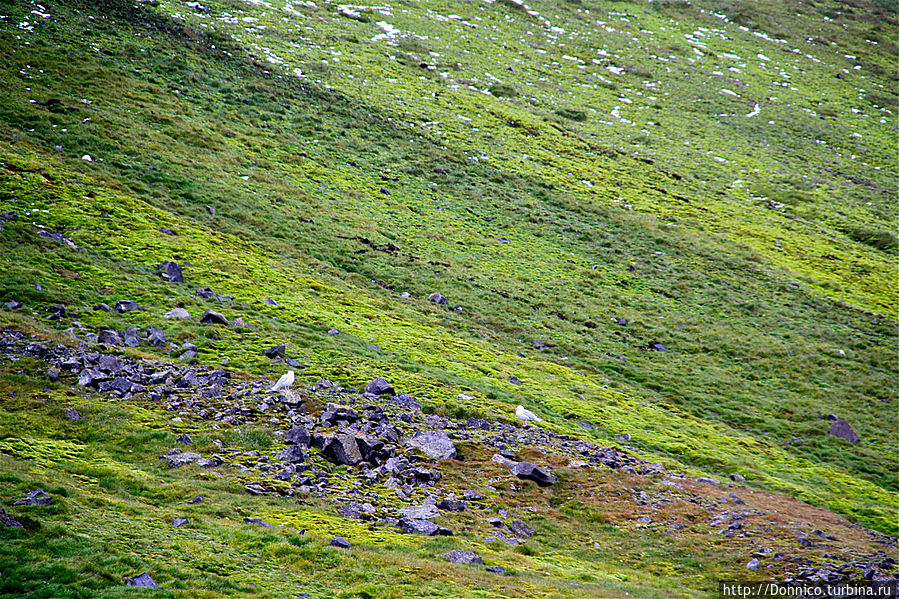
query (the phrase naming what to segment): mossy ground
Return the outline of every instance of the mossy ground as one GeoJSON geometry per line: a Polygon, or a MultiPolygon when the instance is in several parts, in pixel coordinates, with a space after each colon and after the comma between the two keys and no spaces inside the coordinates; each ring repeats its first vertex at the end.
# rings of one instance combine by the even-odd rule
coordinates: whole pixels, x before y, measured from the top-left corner
{"type": "MultiPolygon", "coordinates": [[[[548,428],[605,443],[622,431],[647,455],[695,474],[743,473],[756,489],[783,492],[888,534],[898,532],[896,438],[896,12],[889,3],[675,2],[533,2],[534,16],[509,3],[402,2],[349,18],[331,4],[208,2],[209,14],[172,2],[105,2],[63,2],[42,19],[28,2],[9,3],[0,22],[3,86],[0,94],[0,209],[19,213],[0,230],[0,299],[22,301],[26,313],[0,313],[0,323],[30,329],[56,303],[66,303],[88,328],[162,327],[171,340],[197,343],[200,361],[257,375],[278,376],[260,350],[282,341],[303,365],[302,382],[328,378],[355,387],[380,374],[439,413],[509,419],[517,402],[542,413],[548,428]],[[250,328],[212,331],[195,323],[206,307],[245,319],[250,328]],[[827,434],[829,412],[848,420],[864,440],[852,446],[827,434]],[[144,309],[125,315],[78,309],[128,296],[144,309]],[[165,283],[152,267],[169,258],[185,265],[185,286],[165,283]],[[192,294],[204,284],[236,300],[220,304],[192,294]],[[39,227],[66,235],[80,251],[35,235],[39,227]],[[189,323],[162,319],[177,304],[196,315],[189,323]],[[380,20],[398,27],[401,37],[376,40],[380,20]],[[425,301],[440,290],[460,313],[425,301]],[[667,353],[644,350],[654,340],[666,345],[667,353]]],[[[3,399],[0,425],[10,500],[36,484],[67,489],[79,516],[49,511],[40,534],[16,541],[34,549],[59,536],[59,547],[26,567],[80,572],[79,555],[106,555],[112,565],[44,593],[96,596],[152,552],[128,555],[122,539],[181,538],[145,514],[154,502],[189,483],[205,486],[234,511],[291,517],[292,504],[278,507],[184,475],[180,486],[147,469],[181,428],[151,406],[106,406],[112,419],[83,441],[56,416],[3,399]],[[120,436],[143,449],[126,457],[108,440],[120,436]],[[135,516],[112,518],[125,505],[135,516]]],[[[247,578],[205,579],[211,569],[170,566],[173,593],[244,594],[262,571],[266,543],[284,545],[280,576],[294,559],[320,594],[337,569],[360,575],[363,566],[316,541],[298,548],[277,535],[220,522],[192,550],[226,570],[247,563],[247,578]]],[[[611,557],[560,543],[539,560],[519,565],[528,594],[564,594],[551,582],[565,571],[604,580],[602,568],[663,596],[678,586],[642,579],[649,563],[692,564],[700,578],[715,570],[715,556],[676,546],[622,574],[611,557]]],[[[442,578],[433,573],[434,544],[385,537],[384,571],[345,586],[345,594],[380,596],[392,575],[411,581],[400,593],[501,594],[498,582],[461,568],[442,578]]],[[[39,373],[7,371],[0,384],[35,391],[39,373]]],[[[554,514],[545,529],[563,540],[568,524],[554,514]]],[[[628,591],[604,581],[603,594],[628,591]]],[[[330,533],[329,515],[316,525],[330,533]]]]}

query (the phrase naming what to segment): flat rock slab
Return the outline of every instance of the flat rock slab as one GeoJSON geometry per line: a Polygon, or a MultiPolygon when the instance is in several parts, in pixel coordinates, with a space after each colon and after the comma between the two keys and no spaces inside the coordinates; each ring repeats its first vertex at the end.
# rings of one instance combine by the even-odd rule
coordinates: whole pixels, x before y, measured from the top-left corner
{"type": "Polygon", "coordinates": [[[147,573],[142,573],[142,574],[125,580],[127,586],[150,588],[160,588],[153,578],[147,573]]]}
{"type": "Polygon", "coordinates": [[[554,484],[558,481],[557,477],[549,472],[531,463],[525,462],[518,462],[510,466],[510,471],[521,479],[525,479],[534,481],[540,486],[548,486],[554,484]]]}
{"type": "Polygon", "coordinates": [[[443,555],[444,559],[453,563],[474,564],[484,565],[483,559],[475,553],[470,551],[457,550],[453,550],[443,555]]]}
{"type": "Polygon", "coordinates": [[[453,442],[445,432],[441,431],[429,431],[417,433],[407,441],[408,445],[420,450],[433,459],[442,460],[452,459],[457,457],[457,450],[453,442]]]}

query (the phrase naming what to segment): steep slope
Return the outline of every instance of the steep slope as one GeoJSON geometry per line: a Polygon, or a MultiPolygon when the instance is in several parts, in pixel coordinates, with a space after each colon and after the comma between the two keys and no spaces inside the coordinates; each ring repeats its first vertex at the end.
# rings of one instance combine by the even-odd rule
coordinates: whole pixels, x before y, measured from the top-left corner
{"type": "MultiPolygon", "coordinates": [[[[643,456],[691,476],[741,473],[753,489],[790,495],[883,533],[896,534],[896,321],[895,8],[874,3],[743,3],[722,8],[710,3],[400,3],[375,7],[290,2],[132,3],[111,1],[44,6],[13,2],[0,22],[5,87],[0,92],[0,210],[11,213],[3,224],[0,299],[24,304],[0,315],[0,324],[57,338],[77,320],[76,337],[106,329],[159,327],[171,342],[196,344],[198,362],[274,379],[286,369],[261,351],[284,342],[304,385],[326,378],[353,389],[380,375],[419,399],[428,413],[512,422],[517,403],[541,413],[545,429],[614,447],[621,432],[643,456]],[[197,322],[208,307],[248,323],[246,328],[211,328],[197,322]],[[862,441],[851,444],[830,434],[829,413],[849,422],[862,441]],[[167,283],[153,272],[164,259],[182,264],[186,284],[167,283]],[[89,308],[128,297],[143,309],[122,314],[89,308]],[[221,303],[194,294],[205,285],[235,298],[221,303]],[[195,317],[178,323],[162,316],[179,305],[195,317]],[[55,303],[77,314],[47,322],[55,303]],[[446,307],[427,301],[435,290],[449,298],[446,307]]],[[[3,400],[4,435],[56,445],[70,439],[57,414],[3,400]]],[[[202,418],[179,423],[122,406],[124,434],[154,442],[150,457],[182,432],[213,434],[202,418]]],[[[39,394],[44,370],[8,367],[3,382],[39,394]]],[[[8,470],[23,490],[33,480],[28,451],[6,451],[8,470]]],[[[588,555],[559,543],[560,566],[578,570],[588,555]]],[[[683,572],[670,572],[671,582],[639,588],[665,596],[683,572]]],[[[182,352],[171,346],[139,350],[172,361],[182,352]]],[[[702,578],[716,557],[703,554],[694,566],[702,578]]],[[[80,442],[110,452],[96,431],[80,442]]],[[[257,434],[269,444],[273,430],[259,422],[257,434]]],[[[712,575],[690,588],[707,593],[712,575]]],[[[526,590],[558,596],[558,587],[526,590]]],[[[63,378],[53,393],[74,388],[63,378]]],[[[284,512],[292,501],[271,499],[284,512]]]]}

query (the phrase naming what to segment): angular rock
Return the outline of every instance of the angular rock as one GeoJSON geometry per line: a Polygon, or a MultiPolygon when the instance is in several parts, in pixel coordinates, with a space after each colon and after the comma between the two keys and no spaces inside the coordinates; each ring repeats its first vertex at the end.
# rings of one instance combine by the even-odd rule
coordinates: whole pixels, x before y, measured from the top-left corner
{"type": "Polygon", "coordinates": [[[52,503],[52,497],[41,488],[38,488],[28,493],[27,497],[17,501],[12,505],[40,505],[47,506],[52,503]]]}
{"type": "Polygon", "coordinates": [[[189,524],[189,520],[184,518],[174,518],[172,522],[172,526],[175,527],[180,527],[189,524]]]}
{"type": "Polygon", "coordinates": [[[23,528],[23,526],[17,519],[0,508],[0,524],[6,527],[13,528],[23,528]]]}
{"type": "Polygon", "coordinates": [[[504,574],[506,569],[502,566],[496,565],[498,566],[490,566],[486,568],[486,571],[489,572],[499,574],[504,574]]]}
{"type": "Polygon", "coordinates": [[[761,563],[759,559],[754,558],[746,564],[746,568],[751,571],[757,571],[761,567],[761,563]]]}
{"type": "Polygon", "coordinates": [[[556,476],[531,463],[525,462],[518,462],[510,467],[511,472],[521,479],[525,479],[534,481],[540,486],[548,486],[556,483],[558,479],[556,476]]]}
{"type": "Polygon", "coordinates": [[[120,336],[117,331],[111,330],[102,330],[98,335],[98,342],[104,344],[118,346],[124,344],[120,336]]]}
{"type": "Polygon", "coordinates": [[[139,347],[141,344],[141,339],[140,334],[137,328],[132,326],[127,328],[124,332],[123,337],[125,347],[139,347]]]}
{"type": "Polygon", "coordinates": [[[182,434],[182,435],[178,437],[177,441],[185,445],[189,445],[193,444],[193,441],[189,434],[185,433],[182,434]]]}
{"type": "Polygon", "coordinates": [[[457,450],[453,442],[445,432],[441,431],[425,431],[417,433],[407,441],[408,445],[418,449],[425,453],[429,458],[440,460],[447,460],[457,457],[457,450]]]}
{"type": "Polygon", "coordinates": [[[127,586],[150,588],[160,588],[158,584],[154,580],[148,573],[142,573],[142,574],[125,580],[127,586]]]}
{"type": "Polygon", "coordinates": [[[396,394],[392,399],[393,402],[403,408],[410,411],[421,411],[421,405],[417,399],[405,393],[396,394]]]}
{"type": "Polygon", "coordinates": [[[167,464],[170,469],[178,468],[182,466],[196,461],[202,458],[200,454],[192,452],[186,452],[182,453],[179,453],[162,456],[167,459],[167,464]]]}
{"type": "Polygon", "coordinates": [[[10,310],[16,310],[22,306],[21,302],[15,301],[9,301],[4,304],[7,309],[10,310]]]}
{"type": "Polygon", "coordinates": [[[263,355],[269,358],[273,359],[279,357],[284,357],[286,349],[286,344],[279,344],[263,351],[263,355]]]}
{"type": "Polygon", "coordinates": [[[428,299],[432,302],[439,305],[444,305],[448,304],[448,299],[438,292],[433,292],[435,293],[430,294],[428,299]]]}
{"type": "Polygon", "coordinates": [[[847,441],[848,442],[853,444],[859,442],[860,438],[847,421],[838,418],[831,426],[829,430],[829,434],[847,441]]]}
{"type": "Polygon", "coordinates": [[[613,438],[618,441],[623,442],[627,442],[631,440],[631,435],[628,433],[622,433],[624,434],[619,434],[614,436],[613,438]]]}
{"type": "Polygon", "coordinates": [[[715,486],[720,486],[720,481],[707,477],[697,477],[696,482],[710,485],[715,486]]]}
{"type": "Polygon", "coordinates": [[[67,408],[62,411],[64,417],[73,422],[79,421],[84,418],[78,413],[78,411],[72,408],[67,408]]]}
{"type": "Polygon", "coordinates": [[[368,503],[362,504],[356,502],[352,502],[340,507],[338,510],[338,514],[345,518],[361,520],[370,519],[374,516],[375,512],[374,506],[368,503]]]}
{"type": "Polygon", "coordinates": [[[397,522],[397,526],[404,534],[421,534],[429,536],[452,536],[452,531],[436,524],[429,520],[412,519],[403,517],[397,522]]]}
{"type": "Polygon", "coordinates": [[[483,559],[475,553],[470,551],[456,550],[452,550],[447,553],[443,554],[443,558],[452,563],[475,564],[483,565],[484,563],[483,559]]]}
{"type": "Polygon", "coordinates": [[[106,354],[100,356],[97,368],[103,372],[112,373],[116,373],[122,370],[124,366],[123,362],[119,357],[106,354]]]}
{"type": "Polygon", "coordinates": [[[397,511],[406,518],[424,520],[428,520],[439,515],[439,511],[433,501],[429,502],[426,502],[420,505],[401,508],[397,511]]]}
{"type": "Polygon", "coordinates": [[[358,413],[351,408],[332,403],[328,403],[325,410],[320,417],[322,423],[328,426],[334,426],[338,421],[355,422],[359,419],[358,413]]]}
{"type": "Polygon", "coordinates": [[[366,393],[374,395],[390,394],[394,394],[394,389],[385,379],[378,377],[367,384],[364,390],[366,393]]]}
{"type": "Polygon", "coordinates": [[[440,501],[436,506],[441,510],[457,512],[465,511],[467,508],[467,502],[456,498],[453,496],[449,496],[440,501]]]}
{"type": "Polygon", "coordinates": [[[741,483],[745,482],[745,477],[739,474],[735,473],[734,473],[730,475],[731,480],[738,483],[741,483]]]}
{"type": "Polygon", "coordinates": [[[137,303],[131,300],[124,299],[126,300],[120,300],[116,303],[115,308],[116,311],[122,313],[140,310],[140,308],[137,303]]]}
{"type": "Polygon", "coordinates": [[[107,304],[102,302],[97,304],[96,304],[93,309],[95,311],[102,311],[109,312],[113,309],[107,304]]]}
{"type": "Polygon", "coordinates": [[[158,273],[163,279],[171,282],[180,283],[184,282],[181,266],[173,261],[165,261],[157,266],[158,273]]]}
{"type": "Polygon", "coordinates": [[[509,528],[514,535],[519,538],[529,538],[533,537],[535,532],[533,528],[520,520],[514,520],[509,523],[509,528]]]}
{"type": "Polygon", "coordinates": [[[50,320],[59,320],[65,317],[66,313],[66,309],[65,305],[59,304],[55,304],[52,308],[51,313],[46,317],[50,320]]]}
{"type": "Polygon", "coordinates": [[[245,523],[251,524],[265,528],[271,529],[275,528],[273,526],[264,520],[255,518],[245,517],[244,520],[245,523]]]}
{"type": "Polygon", "coordinates": [[[190,313],[184,308],[177,307],[164,314],[164,318],[185,319],[190,319],[191,317],[190,313]]]}
{"type": "Polygon", "coordinates": [[[147,342],[149,346],[154,347],[165,347],[165,333],[161,330],[151,326],[147,330],[147,342]]]}
{"type": "Polygon", "coordinates": [[[351,543],[344,538],[340,536],[334,536],[328,545],[332,546],[345,549],[351,547],[351,543]]]}
{"type": "Polygon", "coordinates": [[[298,445],[289,445],[280,452],[277,457],[280,460],[287,463],[299,463],[304,461],[307,457],[305,451],[298,445]]]}
{"type": "Polygon", "coordinates": [[[222,314],[218,312],[211,310],[206,310],[201,318],[201,324],[216,324],[228,326],[229,322],[226,317],[222,314]]]}
{"type": "Polygon", "coordinates": [[[323,447],[323,454],[338,464],[353,465],[357,464],[363,460],[361,452],[354,436],[347,434],[339,434],[333,437],[327,438],[323,447]]]}
{"type": "Polygon", "coordinates": [[[295,444],[303,447],[307,447],[310,445],[311,437],[309,432],[305,427],[299,426],[294,426],[284,435],[283,439],[285,443],[295,444]]]}

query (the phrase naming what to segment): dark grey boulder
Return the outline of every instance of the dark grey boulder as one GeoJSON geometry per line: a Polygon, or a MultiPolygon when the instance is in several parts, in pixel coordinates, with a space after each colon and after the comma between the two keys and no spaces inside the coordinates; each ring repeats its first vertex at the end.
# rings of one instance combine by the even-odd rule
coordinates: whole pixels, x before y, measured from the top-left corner
{"type": "Polygon", "coordinates": [[[421,411],[421,405],[417,399],[405,393],[396,394],[392,399],[393,402],[403,408],[410,411],[421,411]]]}
{"type": "Polygon", "coordinates": [[[222,314],[218,312],[211,310],[206,310],[201,318],[201,324],[216,324],[228,326],[229,322],[227,318],[222,314]]]}
{"type": "Polygon", "coordinates": [[[178,437],[177,441],[185,445],[189,445],[193,444],[193,440],[192,439],[188,433],[184,433],[178,437]]]}
{"type": "Polygon", "coordinates": [[[140,333],[137,328],[132,326],[126,329],[123,334],[124,345],[127,347],[139,347],[141,344],[141,338],[140,333]]]}
{"type": "Polygon", "coordinates": [[[442,294],[438,292],[433,292],[435,293],[430,294],[428,300],[439,305],[445,305],[449,303],[447,298],[442,295],[442,294]]]}
{"type": "Polygon", "coordinates": [[[499,574],[504,574],[506,569],[502,566],[497,565],[495,566],[490,566],[486,568],[486,571],[489,572],[499,574]]]}
{"type": "Polygon", "coordinates": [[[264,520],[255,518],[245,517],[244,520],[245,523],[263,527],[264,528],[273,529],[274,527],[270,524],[264,520]]]}
{"type": "Polygon", "coordinates": [[[296,444],[305,447],[309,446],[311,439],[310,433],[305,427],[299,426],[293,426],[283,437],[285,443],[296,444]]]}
{"type": "Polygon", "coordinates": [[[162,279],[172,282],[179,283],[184,283],[182,271],[182,267],[174,261],[165,261],[157,266],[158,273],[162,279]]]}
{"type": "Polygon", "coordinates": [[[471,564],[476,564],[483,565],[484,563],[483,559],[475,553],[470,551],[456,550],[452,550],[447,553],[443,554],[443,558],[452,563],[471,564]]]}
{"type": "Polygon", "coordinates": [[[95,311],[103,311],[108,312],[112,310],[110,306],[107,304],[102,302],[97,304],[96,304],[93,309],[95,311]]]}
{"type": "Polygon", "coordinates": [[[222,302],[234,299],[232,295],[220,295],[214,292],[210,287],[206,286],[206,287],[196,290],[196,295],[205,299],[216,299],[221,302],[222,302]]]}
{"type": "Polygon", "coordinates": [[[148,573],[142,573],[142,574],[125,580],[127,586],[150,588],[160,588],[158,584],[154,580],[148,573]]]}
{"type": "Polygon", "coordinates": [[[453,495],[440,501],[436,506],[441,510],[457,512],[465,511],[467,508],[467,502],[456,498],[453,495]]]}
{"type": "Polygon", "coordinates": [[[441,431],[426,431],[417,433],[406,442],[411,446],[418,449],[433,459],[442,460],[452,459],[457,457],[457,450],[453,442],[445,432],[441,431]]]}
{"type": "Polygon", "coordinates": [[[79,421],[83,419],[83,418],[78,411],[72,408],[67,408],[62,411],[64,417],[73,422],[79,421]]]}
{"type": "Polygon", "coordinates": [[[650,343],[648,347],[649,350],[663,352],[668,352],[667,348],[660,342],[655,341],[650,343]]]}
{"type": "Polygon", "coordinates": [[[137,303],[131,300],[124,299],[126,300],[119,300],[115,306],[115,310],[121,313],[140,310],[140,308],[137,303]]]}
{"type": "Polygon", "coordinates": [[[385,379],[378,377],[367,384],[364,390],[366,393],[374,395],[390,394],[394,394],[394,389],[385,379]]]}
{"type": "Polygon", "coordinates": [[[81,386],[97,386],[101,380],[109,379],[107,375],[101,371],[93,369],[88,369],[86,368],[80,372],[78,381],[81,386]]]}
{"type": "Polygon", "coordinates": [[[522,521],[520,520],[514,520],[509,523],[509,528],[514,535],[519,538],[529,538],[533,537],[535,533],[534,529],[522,521]]]}
{"type": "Polygon", "coordinates": [[[556,476],[531,463],[525,462],[517,462],[510,466],[511,472],[521,479],[525,479],[534,481],[540,486],[548,486],[556,483],[558,479],[556,476]]]}
{"type": "Polygon", "coordinates": [[[28,493],[26,497],[17,501],[12,505],[38,505],[47,506],[52,503],[52,497],[41,488],[38,488],[28,493]]]}
{"type": "Polygon", "coordinates": [[[23,526],[17,519],[0,508],[0,524],[6,527],[13,528],[23,528],[23,526]]]}
{"type": "Polygon", "coordinates": [[[397,526],[402,533],[409,534],[420,534],[430,536],[452,536],[452,531],[436,524],[429,520],[424,520],[408,518],[403,517],[397,522],[397,526]]]}
{"type": "Polygon", "coordinates": [[[334,536],[328,545],[332,546],[345,549],[351,547],[351,543],[344,538],[340,536],[334,536]]]}
{"type": "Polygon", "coordinates": [[[118,332],[111,330],[101,330],[98,335],[98,342],[104,344],[118,346],[124,344],[118,332]]]}
{"type": "Polygon", "coordinates": [[[200,454],[192,452],[185,452],[181,453],[175,453],[162,456],[167,460],[167,464],[170,469],[178,468],[182,466],[196,461],[202,458],[200,454]]]}
{"type": "Polygon", "coordinates": [[[328,403],[320,418],[321,422],[327,426],[333,426],[340,421],[351,423],[355,422],[359,419],[359,415],[354,409],[336,404],[328,403]]]}
{"type": "Polygon", "coordinates": [[[286,344],[278,344],[263,351],[263,355],[269,358],[273,359],[279,357],[284,357],[286,350],[286,344]]]}
{"type": "Polygon", "coordinates": [[[375,513],[375,509],[374,506],[368,503],[362,504],[356,502],[352,502],[342,506],[338,510],[338,514],[345,518],[363,520],[372,519],[375,513]]]}
{"type": "Polygon", "coordinates": [[[154,327],[150,326],[147,330],[147,342],[149,346],[154,347],[165,347],[165,335],[164,331],[154,327]]]}
{"type": "Polygon", "coordinates": [[[97,366],[99,370],[109,373],[116,373],[122,370],[124,366],[123,362],[119,357],[106,354],[100,356],[97,366]]]}
{"type": "Polygon", "coordinates": [[[829,430],[829,434],[854,444],[860,441],[860,437],[853,429],[847,421],[838,418],[831,426],[829,430]]]}
{"type": "Polygon", "coordinates": [[[65,317],[66,313],[66,306],[61,304],[55,304],[52,308],[50,314],[46,317],[50,320],[59,320],[65,317]]]}
{"type": "Polygon", "coordinates": [[[52,367],[46,372],[46,377],[49,381],[54,382],[58,381],[61,374],[61,370],[56,367],[52,367]]]}
{"type": "Polygon", "coordinates": [[[357,464],[363,460],[362,454],[356,441],[355,436],[347,434],[339,434],[332,437],[327,437],[322,448],[324,455],[338,464],[351,465],[357,464]]]}
{"type": "Polygon", "coordinates": [[[278,459],[287,463],[297,463],[305,461],[307,456],[304,450],[299,445],[289,445],[278,454],[278,459]]]}

